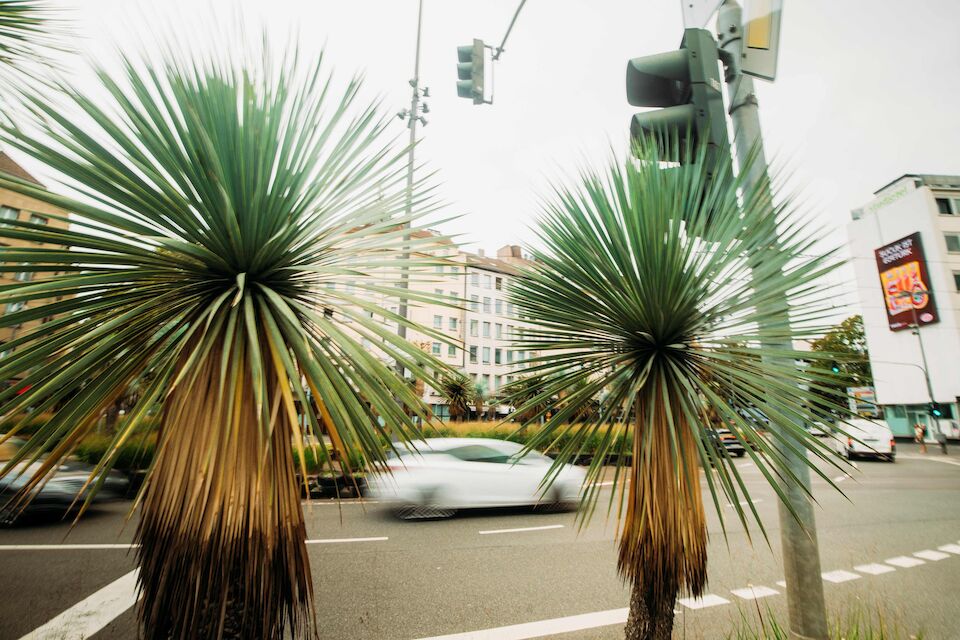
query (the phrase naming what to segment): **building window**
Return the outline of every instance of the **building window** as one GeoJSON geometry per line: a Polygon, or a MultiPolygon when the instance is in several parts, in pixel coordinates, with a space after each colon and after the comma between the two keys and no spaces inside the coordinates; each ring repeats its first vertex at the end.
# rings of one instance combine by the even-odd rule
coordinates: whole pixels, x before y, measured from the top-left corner
{"type": "Polygon", "coordinates": [[[502,350],[500,349],[495,349],[494,356],[495,358],[494,363],[497,364],[502,364],[502,350]]]}
{"type": "Polygon", "coordinates": [[[475,312],[479,311],[479,296],[473,294],[471,297],[470,309],[475,312]]]}
{"type": "Polygon", "coordinates": [[[513,326],[507,323],[506,328],[506,337],[508,338],[512,338],[513,336],[513,326]]]}
{"type": "Polygon", "coordinates": [[[478,287],[479,285],[479,274],[475,272],[470,274],[470,282],[472,286],[478,287]]]}
{"type": "Polygon", "coordinates": [[[960,234],[952,233],[946,233],[945,236],[946,244],[948,252],[953,253],[960,253],[960,234]]]}
{"type": "Polygon", "coordinates": [[[483,312],[486,313],[491,313],[491,298],[489,297],[484,297],[483,300],[483,312]]]}
{"type": "Polygon", "coordinates": [[[951,201],[947,198],[941,198],[939,197],[935,199],[939,215],[953,215],[954,213],[951,207],[951,201]]]}
{"type": "Polygon", "coordinates": [[[18,220],[19,214],[19,210],[4,206],[0,206],[0,220],[18,220]]]}
{"type": "Polygon", "coordinates": [[[16,313],[24,309],[26,305],[25,301],[18,301],[7,304],[5,314],[11,314],[16,313]]]}
{"type": "Polygon", "coordinates": [[[31,272],[18,272],[14,275],[14,279],[20,282],[30,282],[32,279],[34,274],[31,272]]]}
{"type": "Polygon", "coordinates": [[[513,351],[511,350],[507,350],[506,355],[508,364],[512,364],[513,360],[513,351]]]}
{"type": "Polygon", "coordinates": [[[431,354],[436,355],[440,356],[441,352],[441,344],[438,342],[432,342],[431,354]]]}
{"type": "Polygon", "coordinates": [[[479,321],[477,320],[470,320],[470,337],[477,337],[478,333],[479,321]]]}
{"type": "Polygon", "coordinates": [[[512,375],[508,375],[507,377],[506,375],[506,382],[508,385],[513,383],[514,378],[512,375]]]}
{"type": "Polygon", "coordinates": [[[456,355],[456,346],[451,344],[452,345],[448,345],[448,348],[447,353],[448,357],[455,357],[456,355]]]}
{"type": "Polygon", "coordinates": [[[451,291],[449,293],[450,298],[455,301],[457,300],[458,296],[457,292],[451,291]]]}
{"type": "Polygon", "coordinates": [[[458,326],[458,319],[455,317],[449,317],[448,320],[448,326],[449,330],[453,331],[457,330],[458,326]]]}
{"type": "Polygon", "coordinates": [[[502,324],[496,322],[495,327],[495,338],[500,339],[503,337],[502,334],[502,324]]]}
{"type": "Polygon", "coordinates": [[[497,277],[496,279],[495,277],[495,289],[498,290],[502,290],[503,284],[503,280],[501,277],[497,277]]]}
{"type": "Polygon", "coordinates": [[[444,269],[443,265],[436,265],[435,268],[435,273],[440,274],[444,273],[444,269]]]}
{"type": "Polygon", "coordinates": [[[483,322],[483,337],[487,338],[491,337],[491,323],[489,322],[483,322]]]}
{"type": "Polygon", "coordinates": [[[442,321],[443,319],[441,315],[434,315],[433,318],[433,327],[437,329],[441,329],[443,324],[442,321]]]}
{"type": "Polygon", "coordinates": [[[469,346],[469,362],[475,365],[478,361],[477,354],[478,348],[477,346],[469,346]]]}
{"type": "Polygon", "coordinates": [[[490,359],[491,351],[490,347],[483,347],[483,358],[482,362],[485,364],[489,364],[490,363],[490,359]]]}
{"type": "Polygon", "coordinates": [[[443,290],[441,289],[435,289],[434,292],[436,296],[441,297],[443,296],[443,290]]]}
{"type": "Polygon", "coordinates": [[[494,388],[496,389],[500,389],[502,385],[501,381],[502,377],[498,375],[494,377],[494,388]]]}
{"type": "Polygon", "coordinates": [[[507,314],[509,317],[513,317],[514,313],[514,306],[513,304],[508,302],[507,305],[507,314]]]}
{"type": "Polygon", "coordinates": [[[490,390],[490,375],[488,374],[484,374],[483,377],[483,385],[486,390],[490,390]]]}
{"type": "Polygon", "coordinates": [[[43,226],[47,225],[49,221],[48,218],[34,214],[31,214],[29,219],[30,223],[38,225],[43,225],[43,226]]]}
{"type": "Polygon", "coordinates": [[[960,292],[960,272],[953,272],[953,276],[955,285],[955,289],[959,292],[960,292]]]}
{"type": "Polygon", "coordinates": [[[453,275],[459,275],[459,267],[457,266],[451,266],[450,269],[450,273],[453,275]]]}
{"type": "Polygon", "coordinates": [[[483,280],[485,289],[490,289],[491,287],[492,281],[492,277],[488,274],[484,274],[483,280]]]}

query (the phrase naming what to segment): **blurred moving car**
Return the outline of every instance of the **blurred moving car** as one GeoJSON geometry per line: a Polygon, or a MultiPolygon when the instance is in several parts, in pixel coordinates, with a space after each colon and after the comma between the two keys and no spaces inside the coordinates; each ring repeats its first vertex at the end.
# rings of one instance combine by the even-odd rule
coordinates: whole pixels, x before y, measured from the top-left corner
{"type": "Polygon", "coordinates": [[[469,438],[431,438],[415,443],[417,450],[401,450],[388,456],[388,467],[391,472],[378,474],[368,480],[368,495],[373,498],[397,503],[397,515],[405,519],[444,518],[453,516],[458,510],[472,508],[541,505],[553,508],[568,508],[578,500],[580,488],[586,477],[584,470],[570,465],[564,465],[550,488],[543,494],[540,485],[553,461],[534,450],[521,457],[523,447],[516,443],[493,439],[469,438]]]}
{"type": "Polygon", "coordinates": [[[836,428],[846,433],[835,432],[832,436],[832,444],[835,451],[849,460],[864,457],[870,457],[895,462],[896,454],[896,447],[892,431],[884,420],[853,419],[848,422],[838,424],[836,428]]]}
{"type": "Polygon", "coordinates": [[[737,438],[729,429],[723,428],[708,428],[706,431],[709,439],[719,454],[721,446],[730,456],[741,457],[745,456],[745,449],[741,443],[737,438]]]}
{"type": "MultiPolygon", "coordinates": [[[[24,508],[10,503],[20,489],[26,485],[41,463],[19,464],[0,480],[0,525],[11,525],[22,519],[31,519],[49,517],[61,517],[80,508],[90,489],[85,490],[81,496],[77,498],[94,467],[80,463],[68,462],[59,467],[28,504],[24,508]]],[[[122,499],[127,492],[128,480],[121,474],[115,471],[110,471],[92,501],[96,504],[122,499]]]]}

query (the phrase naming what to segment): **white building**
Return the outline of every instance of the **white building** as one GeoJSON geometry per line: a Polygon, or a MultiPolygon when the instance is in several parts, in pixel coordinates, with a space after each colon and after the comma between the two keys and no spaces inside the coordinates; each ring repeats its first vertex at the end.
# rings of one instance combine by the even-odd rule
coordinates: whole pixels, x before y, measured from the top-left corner
{"type": "MultiPolygon", "coordinates": [[[[409,339],[421,345],[454,368],[462,371],[484,387],[491,396],[497,395],[520,374],[522,367],[518,362],[538,354],[516,349],[511,341],[525,325],[513,305],[506,300],[507,286],[517,275],[517,266],[526,263],[519,246],[507,245],[498,250],[496,258],[462,251],[450,244],[448,249],[435,252],[448,260],[448,266],[438,266],[429,282],[419,281],[411,286],[446,296],[460,303],[460,308],[421,304],[411,307],[410,316],[417,324],[441,330],[457,344],[446,344],[416,332],[410,332],[409,339]]],[[[447,417],[449,413],[444,399],[433,389],[425,387],[423,398],[438,417],[447,417]]],[[[506,413],[510,408],[501,405],[496,407],[497,412],[506,413]]]]}
{"type": "MultiPolygon", "coordinates": [[[[960,395],[960,176],[922,175],[904,175],[876,192],[873,200],[853,211],[848,233],[878,402],[884,408],[885,416],[897,436],[910,436],[914,422],[926,422],[930,396],[924,374],[922,345],[934,401],[942,404],[946,418],[957,420],[960,395]],[[917,260],[917,238],[925,261],[917,260]],[[912,290],[916,295],[897,295],[904,290],[912,290]],[[927,298],[927,291],[932,292],[932,305],[927,298]],[[919,332],[911,327],[919,322],[919,332]]],[[[957,422],[942,421],[945,430],[957,422]]]]}

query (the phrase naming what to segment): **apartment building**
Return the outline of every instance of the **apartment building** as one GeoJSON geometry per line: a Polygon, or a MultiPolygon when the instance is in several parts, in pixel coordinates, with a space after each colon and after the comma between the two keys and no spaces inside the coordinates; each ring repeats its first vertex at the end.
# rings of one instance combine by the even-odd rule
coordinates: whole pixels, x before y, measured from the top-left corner
{"type": "Polygon", "coordinates": [[[877,399],[896,436],[912,436],[912,424],[932,421],[927,408],[932,399],[943,406],[944,417],[939,426],[952,437],[957,435],[960,394],[960,176],[910,174],[901,176],[876,192],[872,201],[853,211],[848,228],[849,243],[862,310],[877,399]]]}
{"type": "MultiPolygon", "coordinates": [[[[462,371],[484,387],[489,396],[497,397],[505,386],[517,379],[524,367],[520,362],[537,354],[518,349],[512,341],[526,325],[512,303],[507,300],[507,290],[512,280],[518,276],[518,267],[528,262],[517,245],[506,245],[498,250],[496,257],[487,257],[483,252],[471,253],[458,249],[450,242],[437,248],[435,255],[445,258],[446,265],[436,266],[432,277],[416,282],[413,287],[443,296],[457,303],[458,307],[448,307],[437,304],[411,306],[410,316],[416,323],[444,332],[455,344],[447,344],[413,331],[408,337],[454,368],[462,371]]],[[[446,417],[449,413],[443,397],[435,390],[425,386],[423,397],[439,418],[446,417]]],[[[494,411],[505,415],[511,408],[495,403],[494,411]]]]}
{"type": "MultiPolygon", "coordinates": [[[[67,217],[67,212],[38,200],[0,188],[0,223],[4,221],[15,220],[48,226],[52,228],[67,228],[67,223],[51,216],[67,217]]],[[[3,344],[27,331],[52,320],[53,316],[36,319],[13,327],[0,327],[0,356],[4,353],[3,344]]],[[[40,182],[9,157],[6,153],[0,152],[0,171],[42,186],[40,182]]],[[[40,276],[31,272],[0,272],[0,284],[27,283],[40,276]]],[[[50,300],[17,302],[4,305],[2,311],[4,315],[34,306],[45,304],[50,300]]],[[[9,247],[31,247],[36,248],[57,246],[8,238],[0,240],[0,246],[9,247]]]]}

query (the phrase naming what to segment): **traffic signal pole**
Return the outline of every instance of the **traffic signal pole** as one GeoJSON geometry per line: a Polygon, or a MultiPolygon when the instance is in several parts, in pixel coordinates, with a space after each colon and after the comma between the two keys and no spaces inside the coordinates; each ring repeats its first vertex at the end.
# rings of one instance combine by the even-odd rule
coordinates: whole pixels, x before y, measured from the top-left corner
{"type": "MultiPolygon", "coordinates": [[[[790,507],[778,502],[781,542],[789,615],[789,637],[793,640],[828,640],[828,631],[815,518],[809,494],[810,478],[806,461],[788,448],[780,446],[779,451],[785,458],[789,468],[807,491],[791,481],[780,481],[790,507]]],[[[747,170],[746,180],[749,187],[766,184],[769,207],[773,204],[762,141],[757,101],[751,76],[741,73],[742,46],[742,11],[736,0],[725,0],[719,11],[718,22],[718,38],[721,50],[726,52],[729,109],[733,123],[735,151],[739,166],[747,170]]],[[[764,347],[792,349],[792,345],[780,338],[789,322],[788,306],[786,296],[779,300],[769,302],[762,316],[768,332],[774,333],[764,343],[764,347]]],[[[768,254],[760,258],[766,260],[779,260],[780,246],[775,222],[771,222],[768,254]]],[[[771,431],[780,428],[771,421],[771,431]]],[[[793,437],[780,430],[781,437],[793,437]]],[[[762,324],[759,333],[765,333],[762,324]]]]}

